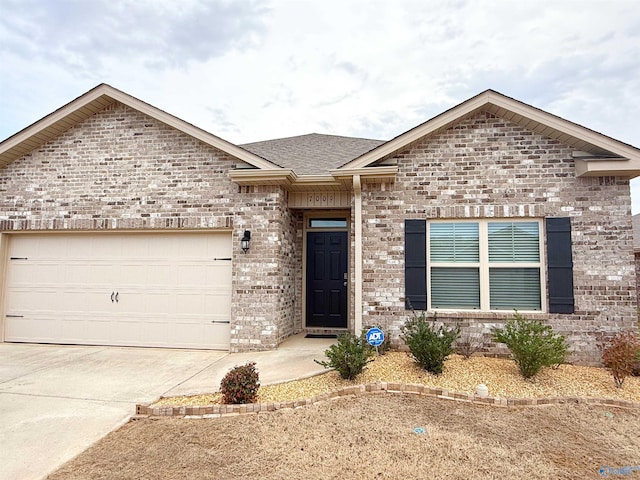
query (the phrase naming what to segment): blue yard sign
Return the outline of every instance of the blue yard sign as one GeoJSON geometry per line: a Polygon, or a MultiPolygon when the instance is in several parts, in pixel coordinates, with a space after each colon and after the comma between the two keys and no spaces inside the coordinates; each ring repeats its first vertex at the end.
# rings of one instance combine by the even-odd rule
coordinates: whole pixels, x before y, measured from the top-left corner
{"type": "Polygon", "coordinates": [[[381,329],[377,327],[373,327],[368,330],[366,334],[366,339],[369,344],[375,347],[380,346],[384,341],[384,334],[381,329]]]}

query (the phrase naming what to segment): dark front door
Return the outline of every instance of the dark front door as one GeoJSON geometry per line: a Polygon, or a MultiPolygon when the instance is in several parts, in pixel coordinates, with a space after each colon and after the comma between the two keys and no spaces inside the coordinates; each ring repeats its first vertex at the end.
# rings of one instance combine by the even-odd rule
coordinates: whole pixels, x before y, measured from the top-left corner
{"type": "Polygon", "coordinates": [[[347,246],[348,232],[344,231],[337,232],[307,232],[306,285],[306,327],[347,328],[347,246]]]}

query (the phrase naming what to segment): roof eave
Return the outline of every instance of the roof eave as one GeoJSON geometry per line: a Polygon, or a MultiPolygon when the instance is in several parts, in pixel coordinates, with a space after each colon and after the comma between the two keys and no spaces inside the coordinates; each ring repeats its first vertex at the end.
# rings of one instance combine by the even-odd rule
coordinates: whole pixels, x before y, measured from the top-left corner
{"type": "Polygon", "coordinates": [[[627,159],[608,159],[575,159],[575,169],[577,177],[610,176],[614,176],[634,178],[640,176],[640,159],[633,160],[627,159]]]}
{"type": "Polygon", "coordinates": [[[349,179],[358,174],[363,179],[367,180],[390,181],[394,181],[398,170],[398,166],[394,165],[388,166],[369,167],[359,168],[340,168],[331,170],[330,172],[333,177],[340,180],[349,179]]]}
{"type": "Polygon", "coordinates": [[[324,188],[331,190],[349,190],[351,187],[353,175],[360,175],[364,182],[390,182],[394,181],[398,170],[398,166],[382,166],[380,167],[370,167],[359,169],[335,169],[330,171],[330,175],[303,175],[299,176],[291,169],[268,170],[250,169],[241,169],[228,171],[231,180],[240,185],[278,185],[293,191],[317,190],[324,188]]]}
{"type": "Polygon", "coordinates": [[[247,169],[229,170],[229,176],[232,181],[241,185],[276,185],[287,186],[293,184],[298,177],[293,170],[280,168],[281,169],[247,169]]]}

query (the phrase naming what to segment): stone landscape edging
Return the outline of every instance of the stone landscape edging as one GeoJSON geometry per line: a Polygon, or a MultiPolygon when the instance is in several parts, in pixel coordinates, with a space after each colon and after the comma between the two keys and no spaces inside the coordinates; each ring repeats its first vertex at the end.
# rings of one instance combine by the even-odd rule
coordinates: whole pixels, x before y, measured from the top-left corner
{"type": "Polygon", "coordinates": [[[581,404],[588,404],[626,408],[640,409],[640,402],[592,397],[557,397],[527,398],[483,397],[477,395],[451,391],[447,389],[431,387],[420,384],[412,384],[388,382],[381,382],[345,387],[306,399],[282,402],[270,402],[250,404],[216,404],[201,406],[164,406],[152,407],[148,404],[137,404],[135,418],[141,418],[153,416],[164,416],[198,418],[213,418],[274,411],[305,406],[337,398],[358,395],[366,393],[399,393],[414,394],[467,403],[504,407],[527,406],[537,406],[572,403],[581,404]]]}

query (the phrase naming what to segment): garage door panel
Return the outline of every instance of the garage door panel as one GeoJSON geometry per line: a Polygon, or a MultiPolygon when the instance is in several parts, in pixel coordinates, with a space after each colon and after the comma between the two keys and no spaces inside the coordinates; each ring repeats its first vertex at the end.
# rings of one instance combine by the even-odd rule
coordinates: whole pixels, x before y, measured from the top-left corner
{"type": "Polygon", "coordinates": [[[171,282],[173,277],[172,273],[171,268],[168,264],[150,264],[146,266],[148,279],[148,283],[152,285],[169,285],[171,282]]]}
{"type": "Polygon", "coordinates": [[[134,260],[145,259],[149,257],[149,242],[143,237],[136,235],[129,235],[123,243],[121,252],[120,253],[121,258],[134,260]]]}
{"type": "Polygon", "coordinates": [[[124,289],[118,292],[118,309],[124,315],[148,314],[160,317],[172,313],[172,293],[168,290],[162,290],[151,292],[144,292],[124,289]]]}
{"type": "Polygon", "coordinates": [[[213,345],[212,349],[213,348],[218,349],[227,349],[230,342],[230,329],[228,324],[213,324],[205,329],[204,330],[204,341],[209,344],[213,345]]]}
{"type": "Polygon", "coordinates": [[[71,314],[67,314],[60,322],[60,331],[59,335],[62,342],[65,343],[80,343],[88,338],[87,332],[89,329],[87,325],[87,319],[83,316],[75,316],[71,314]]]}
{"type": "Polygon", "coordinates": [[[197,323],[191,323],[181,322],[179,324],[179,328],[174,329],[175,341],[177,345],[183,348],[190,348],[194,347],[195,338],[203,338],[204,329],[202,325],[197,323]]]}
{"type": "Polygon", "coordinates": [[[231,305],[231,299],[229,295],[223,292],[217,293],[213,292],[205,296],[205,311],[212,312],[212,317],[217,319],[222,318],[228,320],[230,319],[231,305]]]}
{"type": "Polygon", "coordinates": [[[93,263],[88,266],[90,279],[90,283],[97,285],[112,285],[118,282],[120,278],[118,269],[110,261],[105,261],[100,263],[93,263]]]}
{"type": "Polygon", "coordinates": [[[222,287],[227,289],[229,294],[231,293],[231,261],[226,264],[221,264],[217,261],[206,270],[206,277],[204,284],[214,287],[217,286],[222,287]]]}
{"type": "Polygon", "coordinates": [[[32,267],[27,266],[23,264],[21,265],[13,265],[12,268],[14,273],[13,274],[14,285],[28,285],[32,283],[33,274],[34,274],[32,267]]]}
{"type": "Polygon", "coordinates": [[[186,291],[176,292],[175,299],[175,312],[181,316],[193,315],[200,316],[206,315],[204,295],[199,293],[193,293],[186,291]]]}
{"type": "Polygon", "coordinates": [[[89,311],[92,315],[100,314],[110,314],[113,310],[110,299],[111,297],[111,292],[106,290],[86,290],[80,285],[73,288],[63,289],[58,296],[56,304],[58,311],[68,312],[66,314],[82,314],[87,316],[89,311]]]}
{"type": "Polygon", "coordinates": [[[77,332],[80,336],[80,340],[67,343],[85,343],[96,345],[121,345],[121,343],[116,341],[116,335],[114,335],[114,330],[116,327],[116,320],[107,315],[97,315],[90,319],[85,319],[82,332],[77,332]]]}
{"type": "Polygon", "coordinates": [[[211,266],[204,264],[183,265],[185,264],[176,266],[176,284],[184,286],[188,286],[192,285],[198,287],[202,285],[206,282],[206,270],[211,266]]]}
{"type": "Polygon", "coordinates": [[[19,318],[6,318],[5,327],[5,336],[9,336],[16,339],[15,341],[45,343],[51,343],[60,335],[60,323],[57,318],[46,312],[32,314],[19,318]]]}
{"type": "Polygon", "coordinates": [[[208,245],[207,255],[213,258],[217,256],[224,257],[231,257],[232,253],[232,244],[230,236],[212,236],[207,239],[208,245]]]}
{"type": "Polygon", "coordinates": [[[205,234],[102,234],[80,235],[16,235],[10,238],[10,256],[27,257],[28,261],[9,261],[5,297],[6,312],[23,316],[5,318],[5,340],[10,341],[112,345],[126,345],[229,349],[229,324],[211,324],[219,319],[229,321],[231,308],[231,264],[214,261],[215,257],[231,256],[231,239],[228,233],[205,234]]]}
{"type": "Polygon", "coordinates": [[[132,263],[127,263],[120,266],[120,276],[123,280],[123,285],[138,284],[143,284],[152,283],[153,279],[150,276],[146,265],[141,262],[132,263]]]}
{"type": "Polygon", "coordinates": [[[65,248],[67,249],[67,257],[70,258],[82,259],[89,261],[95,257],[93,250],[93,239],[87,241],[87,237],[75,236],[73,237],[68,237],[65,248]]]}
{"type": "Polygon", "coordinates": [[[7,296],[6,305],[6,310],[7,314],[16,315],[21,315],[26,316],[31,313],[44,310],[49,311],[55,311],[59,309],[60,303],[60,298],[56,288],[37,287],[39,288],[19,287],[12,291],[12,294],[7,296]]]}
{"type": "Polygon", "coordinates": [[[79,264],[68,264],[64,266],[63,273],[63,282],[72,284],[74,283],[79,284],[87,284],[95,282],[95,277],[91,274],[91,270],[90,266],[85,265],[77,263],[79,264]]]}

